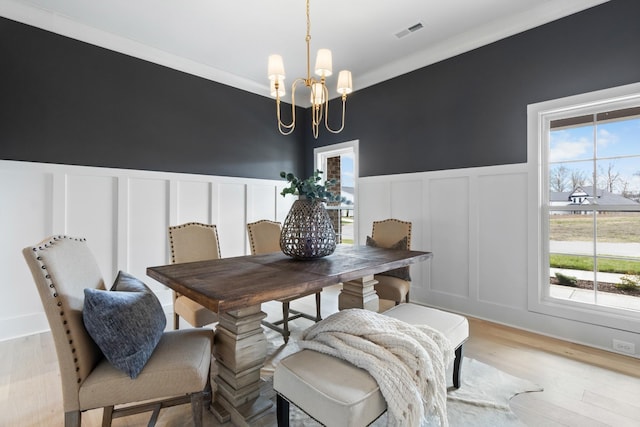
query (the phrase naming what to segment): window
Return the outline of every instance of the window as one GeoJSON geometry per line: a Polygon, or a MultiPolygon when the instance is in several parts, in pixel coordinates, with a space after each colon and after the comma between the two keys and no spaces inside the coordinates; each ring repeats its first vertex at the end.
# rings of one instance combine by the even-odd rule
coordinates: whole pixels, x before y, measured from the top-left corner
{"type": "Polygon", "coordinates": [[[350,244],[357,242],[356,203],[356,179],[358,175],[358,140],[313,149],[315,168],[325,172],[324,179],[336,179],[340,188],[340,193],[344,201],[340,203],[328,204],[327,209],[333,221],[339,243],[350,244]]]}
{"type": "Polygon", "coordinates": [[[623,87],[529,106],[529,164],[531,168],[531,191],[535,193],[534,235],[529,238],[536,241],[533,264],[536,270],[530,278],[529,306],[531,310],[611,327],[637,330],[640,319],[640,84],[623,87]],[[635,326],[629,328],[629,319],[635,326]]]}

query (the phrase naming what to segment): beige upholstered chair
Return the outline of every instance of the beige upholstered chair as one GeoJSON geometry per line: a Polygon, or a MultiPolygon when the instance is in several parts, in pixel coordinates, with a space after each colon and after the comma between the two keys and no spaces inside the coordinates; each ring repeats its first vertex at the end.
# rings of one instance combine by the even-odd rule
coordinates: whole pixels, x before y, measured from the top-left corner
{"type": "MultiPolygon", "coordinates": [[[[269,253],[281,251],[279,242],[281,230],[281,223],[267,220],[262,220],[247,224],[251,248],[252,255],[264,254],[269,253]]],[[[313,294],[314,292],[298,294],[287,298],[278,300],[282,305],[283,319],[272,323],[262,320],[262,324],[282,334],[285,342],[287,344],[290,334],[288,326],[288,322],[297,318],[303,317],[316,322],[321,320],[321,304],[320,291],[315,292],[316,307],[316,313],[315,317],[308,314],[290,308],[290,302],[297,299],[313,294]]]]}
{"type": "Polygon", "coordinates": [[[247,228],[251,247],[251,254],[254,255],[271,253],[281,251],[280,247],[281,223],[268,220],[260,220],[258,221],[247,224],[247,228]]]}
{"type": "MultiPolygon", "coordinates": [[[[56,235],[22,251],[30,269],[43,304],[55,344],[61,376],[65,423],[67,427],[76,427],[81,425],[81,413],[87,410],[103,407],[103,426],[110,426],[112,418],[154,410],[149,426],[153,424],[161,408],[191,402],[195,426],[202,426],[203,402],[206,406],[211,398],[209,376],[213,331],[209,329],[196,329],[164,332],[165,318],[157,331],[159,339],[148,360],[134,379],[121,370],[114,367],[105,357],[86,328],[83,319],[83,310],[87,310],[84,293],[106,289],[97,264],[84,239],[56,235]],[[113,408],[124,403],[126,407],[113,408]],[[144,402],[129,406],[135,402],[144,402]]],[[[157,303],[158,310],[163,314],[159,301],[153,297],[157,303]]],[[[127,325],[127,318],[118,319],[127,325]]]]}
{"type": "MultiPolygon", "coordinates": [[[[396,219],[388,219],[386,220],[373,222],[372,238],[373,242],[368,241],[367,244],[385,248],[410,249],[411,245],[411,222],[403,221],[396,219]]],[[[409,274],[409,267],[394,270],[373,276],[379,282],[374,286],[378,296],[382,299],[395,301],[396,306],[402,302],[409,302],[410,281],[409,274]]]]}
{"type": "MultiPolygon", "coordinates": [[[[191,222],[180,225],[172,226],[168,228],[172,263],[186,263],[221,258],[216,225],[205,224],[191,222]]],[[[174,292],[174,329],[179,329],[179,322],[180,316],[194,327],[200,327],[214,323],[218,321],[218,315],[200,304],[184,296],[174,292]]]]}

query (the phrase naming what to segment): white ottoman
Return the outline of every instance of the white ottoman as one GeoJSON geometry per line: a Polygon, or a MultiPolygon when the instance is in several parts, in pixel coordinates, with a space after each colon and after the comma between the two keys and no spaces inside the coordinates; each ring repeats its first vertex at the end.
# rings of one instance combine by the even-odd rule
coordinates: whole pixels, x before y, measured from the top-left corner
{"type": "MultiPolygon", "coordinates": [[[[327,426],[367,426],[386,411],[386,403],[375,380],[366,371],[338,358],[306,349],[282,359],[276,368],[273,380],[273,387],[277,394],[277,418],[279,427],[289,426],[289,402],[293,403],[314,419],[327,426]]],[[[459,315],[411,303],[396,305],[384,314],[411,324],[423,324],[428,325],[441,332],[448,338],[455,349],[455,358],[453,366],[453,384],[457,389],[460,384],[460,373],[463,343],[467,340],[469,332],[467,319],[459,315]]]]}
{"type": "Polygon", "coordinates": [[[468,339],[469,333],[469,328],[468,321],[464,316],[428,307],[410,303],[395,306],[384,312],[384,314],[402,321],[415,325],[420,324],[427,325],[443,333],[449,340],[452,346],[455,350],[455,358],[453,362],[453,386],[458,389],[460,385],[461,366],[463,355],[463,343],[468,339]]]}

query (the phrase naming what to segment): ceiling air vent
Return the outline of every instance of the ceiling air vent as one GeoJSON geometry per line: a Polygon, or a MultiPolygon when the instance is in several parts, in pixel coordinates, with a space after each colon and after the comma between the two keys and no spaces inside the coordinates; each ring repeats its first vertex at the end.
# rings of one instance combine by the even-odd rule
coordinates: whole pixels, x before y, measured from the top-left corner
{"type": "Polygon", "coordinates": [[[423,28],[425,26],[420,22],[417,23],[395,34],[396,38],[402,38],[406,36],[423,28]]]}

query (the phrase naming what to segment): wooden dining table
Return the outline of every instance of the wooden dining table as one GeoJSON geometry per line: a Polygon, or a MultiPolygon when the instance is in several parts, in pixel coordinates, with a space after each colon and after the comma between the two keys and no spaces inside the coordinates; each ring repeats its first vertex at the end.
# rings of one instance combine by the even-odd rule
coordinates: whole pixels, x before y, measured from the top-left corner
{"type": "Polygon", "coordinates": [[[306,292],[316,292],[325,287],[342,283],[343,287],[339,296],[339,309],[360,308],[378,311],[379,300],[374,288],[375,283],[374,274],[424,261],[432,257],[432,252],[387,249],[356,245],[339,245],[331,256],[309,260],[298,260],[289,257],[280,252],[264,255],[246,256],[160,266],[147,268],[147,275],[183,295],[218,313],[219,321],[216,327],[214,353],[217,370],[215,381],[216,389],[212,410],[221,423],[230,420],[237,426],[250,425],[272,407],[273,403],[260,394],[260,372],[266,357],[267,341],[260,322],[267,316],[261,309],[262,303],[306,292]]]}

